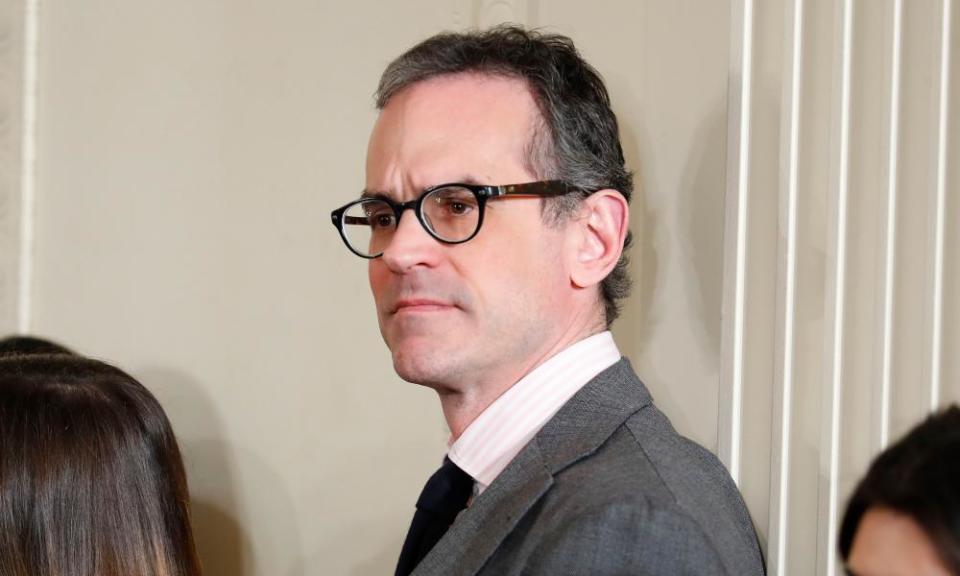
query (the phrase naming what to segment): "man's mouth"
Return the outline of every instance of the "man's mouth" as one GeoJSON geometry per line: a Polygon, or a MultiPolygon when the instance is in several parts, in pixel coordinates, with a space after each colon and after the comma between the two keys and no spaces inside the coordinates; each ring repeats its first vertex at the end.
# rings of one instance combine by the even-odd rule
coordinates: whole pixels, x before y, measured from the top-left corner
{"type": "Polygon", "coordinates": [[[428,312],[448,311],[456,307],[449,302],[439,300],[419,298],[411,298],[398,301],[393,308],[392,314],[403,313],[428,312]]]}

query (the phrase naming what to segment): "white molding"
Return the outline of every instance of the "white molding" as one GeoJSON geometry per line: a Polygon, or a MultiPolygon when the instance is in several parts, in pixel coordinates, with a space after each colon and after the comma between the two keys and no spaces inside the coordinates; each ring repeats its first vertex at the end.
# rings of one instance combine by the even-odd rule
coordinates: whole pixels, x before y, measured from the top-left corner
{"type": "Polygon", "coordinates": [[[742,424],[743,360],[744,321],[747,264],[746,259],[748,235],[750,144],[750,131],[752,115],[753,31],[754,0],[734,0],[731,9],[731,39],[728,96],[728,116],[727,173],[725,217],[724,278],[722,321],[721,366],[719,391],[718,438],[719,456],[728,469],[734,481],[739,485],[742,424]]]}
{"type": "Polygon", "coordinates": [[[929,408],[932,412],[939,407],[942,384],[941,380],[943,325],[945,237],[947,171],[948,124],[949,120],[951,20],[952,0],[943,0],[942,6],[941,47],[940,61],[937,146],[936,190],[934,212],[933,241],[933,262],[931,294],[930,327],[931,327],[929,379],[929,408]]]}
{"type": "Polygon", "coordinates": [[[798,176],[801,90],[803,58],[803,24],[804,0],[792,0],[791,5],[785,12],[785,46],[789,47],[785,54],[785,82],[782,93],[781,138],[780,158],[778,268],[776,346],[775,386],[773,391],[774,405],[774,417],[772,421],[771,488],[768,543],[768,571],[771,576],[785,576],[787,572],[789,517],[790,504],[789,499],[795,341],[796,330],[795,323],[797,280],[796,276],[797,262],[798,176]]]}
{"type": "Polygon", "coordinates": [[[20,222],[19,295],[17,324],[19,332],[26,333],[31,330],[31,320],[33,285],[35,184],[36,168],[37,101],[38,95],[39,9],[39,0],[25,0],[24,10],[22,122],[21,126],[22,136],[21,153],[20,198],[21,218],[20,222]]]}
{"type": "Polygon", "coordinates": [[[6,26],[0,33],[7,41],[0,43],[0,76],[5,80],[0,87],[0,202],[0,334],[29,331],[33,272],[33,218],[35,179],[37,68],[37,35],[39,0],[19,0],[0,4],[0,25],[6,26]]]}
{"type": "Polygon", "coordinates": [[[0,335],[18,330],[20,271],[19,263],[20,251],[20,220],[21,128],[20,84],[21,72],[21,15],[22,7],[19,2],[0,3],[0,36],[7,41],[0,43],[0,75],[4,80],[0,85],[0,335]]]}
{"type": "Polygon", "coordinates": [[[820,514],[818,520],[818,575],[823,576],[835,576],[837,566],[836,551],[838,512],[840,429],[842,405],[845,316],[847,225],[847,211],[849,191],[849,159],[851,68],[853,36],[853,0],[845,0],[837,5],[840,41],[838,78],[835,87],[836,107],[834,121],[838,123],[834,144],[836,179],[832,190],[830,238],[828,244],[827,314],[826,319],[828,334],[826,339],[823,396],[821,401],[823,422],[821,441],[821,473],[820,514]]]}
{"type": "Polygon", "coordinates": [[[888,445],[890,437],[890,407],[892,390],[894,313],[895,294],[898,197],[901,88],[903,5],[902,0],[892,0],[892,28],[890,74],[890,103],[888,125],[886,212],[884,236],[884,251],[883,270],[880,357],[880,377],[875,380],[878,388],[874,391],[873,404],[873,453],[879,453],[888,445]]]}

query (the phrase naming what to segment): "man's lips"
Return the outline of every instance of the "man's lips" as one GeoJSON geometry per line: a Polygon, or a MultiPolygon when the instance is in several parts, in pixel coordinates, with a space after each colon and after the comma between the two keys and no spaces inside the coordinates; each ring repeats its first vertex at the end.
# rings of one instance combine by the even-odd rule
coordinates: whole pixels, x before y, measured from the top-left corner
{"type": "Polygon", "coordinates": [[[444,301],[428,299],[405,299],[397,302],[392,309],[392,313],[409,312],[428,312],[449,310],[455,308],[453,304],[444,301]]]}

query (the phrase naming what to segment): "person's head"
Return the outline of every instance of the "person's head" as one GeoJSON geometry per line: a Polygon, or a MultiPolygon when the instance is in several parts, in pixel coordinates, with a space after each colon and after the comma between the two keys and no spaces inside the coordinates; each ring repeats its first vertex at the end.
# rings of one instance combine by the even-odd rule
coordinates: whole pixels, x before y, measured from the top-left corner
{"type": "Polygon", "coordinates": [[[930,417],[885,451],[873,462],[866,476],[859,484],[849,502],[840,530],[839,547],[849,573],[858,576],[886,575],[891,576],[920,574],[960,576],[960,409],[956,405],[930,417]]]}
{"type": "Polygon", "coordinates": [[[628,240],[628,203],[632,190],[632,175],[625,169],[616,120],[602,78],[579,56],[570,39],[507,26],[478,32],[439,34],[417,45],[392,62],[383,73],[377,93],[378,119],[368,147],[365,196],[410,203],[429,189],[451,183],[490,185],[476,198],[470,190],[444,190],[426,197],[420,216],[437,233],[433,238],[414,214],[405,212],[368,266],[382,332],[402,378],[439,387],[466,374],[484,374],[491,368],[524,372],[553,351],[552,347],[586,330],[597,331],[612,323],[629,285],[623,252],[628,240]],[[448,239],[464,243],[441,243],[447,218],[474,222],[448,239]],[[505,186],[543,181],[552,183],[518,190],[505,186]]]}
{"type": "Polygon", "coordinates": [[[73,354],[73,352],[67,348],[48,339],[33,336],[21,335],[14,335],[0,339],[0,357],[12,355],[25,354],[73,354]]]}
{"type": "Polygon", "coordinates": [[[187,483],[178,447],[169,423],[159,403],[141,384],[120,370],[103,363],[73,355],[36,355],[0,356],[0,576],[198,576],[200,572],[189,519],[187,483]]]}

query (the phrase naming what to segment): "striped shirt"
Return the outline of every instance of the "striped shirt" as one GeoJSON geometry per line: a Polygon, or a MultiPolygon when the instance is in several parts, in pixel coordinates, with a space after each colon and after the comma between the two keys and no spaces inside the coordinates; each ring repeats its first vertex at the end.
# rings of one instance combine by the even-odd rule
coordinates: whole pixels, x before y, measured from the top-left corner
{"type": "Polygon", "coordinates": [[[448,457],[475,480],[475,494],[482,493],[536,434],[577,391],[598,374],[621,359],[621,355],[609,330],[578,341],[549,359],[521,379],[486,408],[449,447],[448,457]]]}

